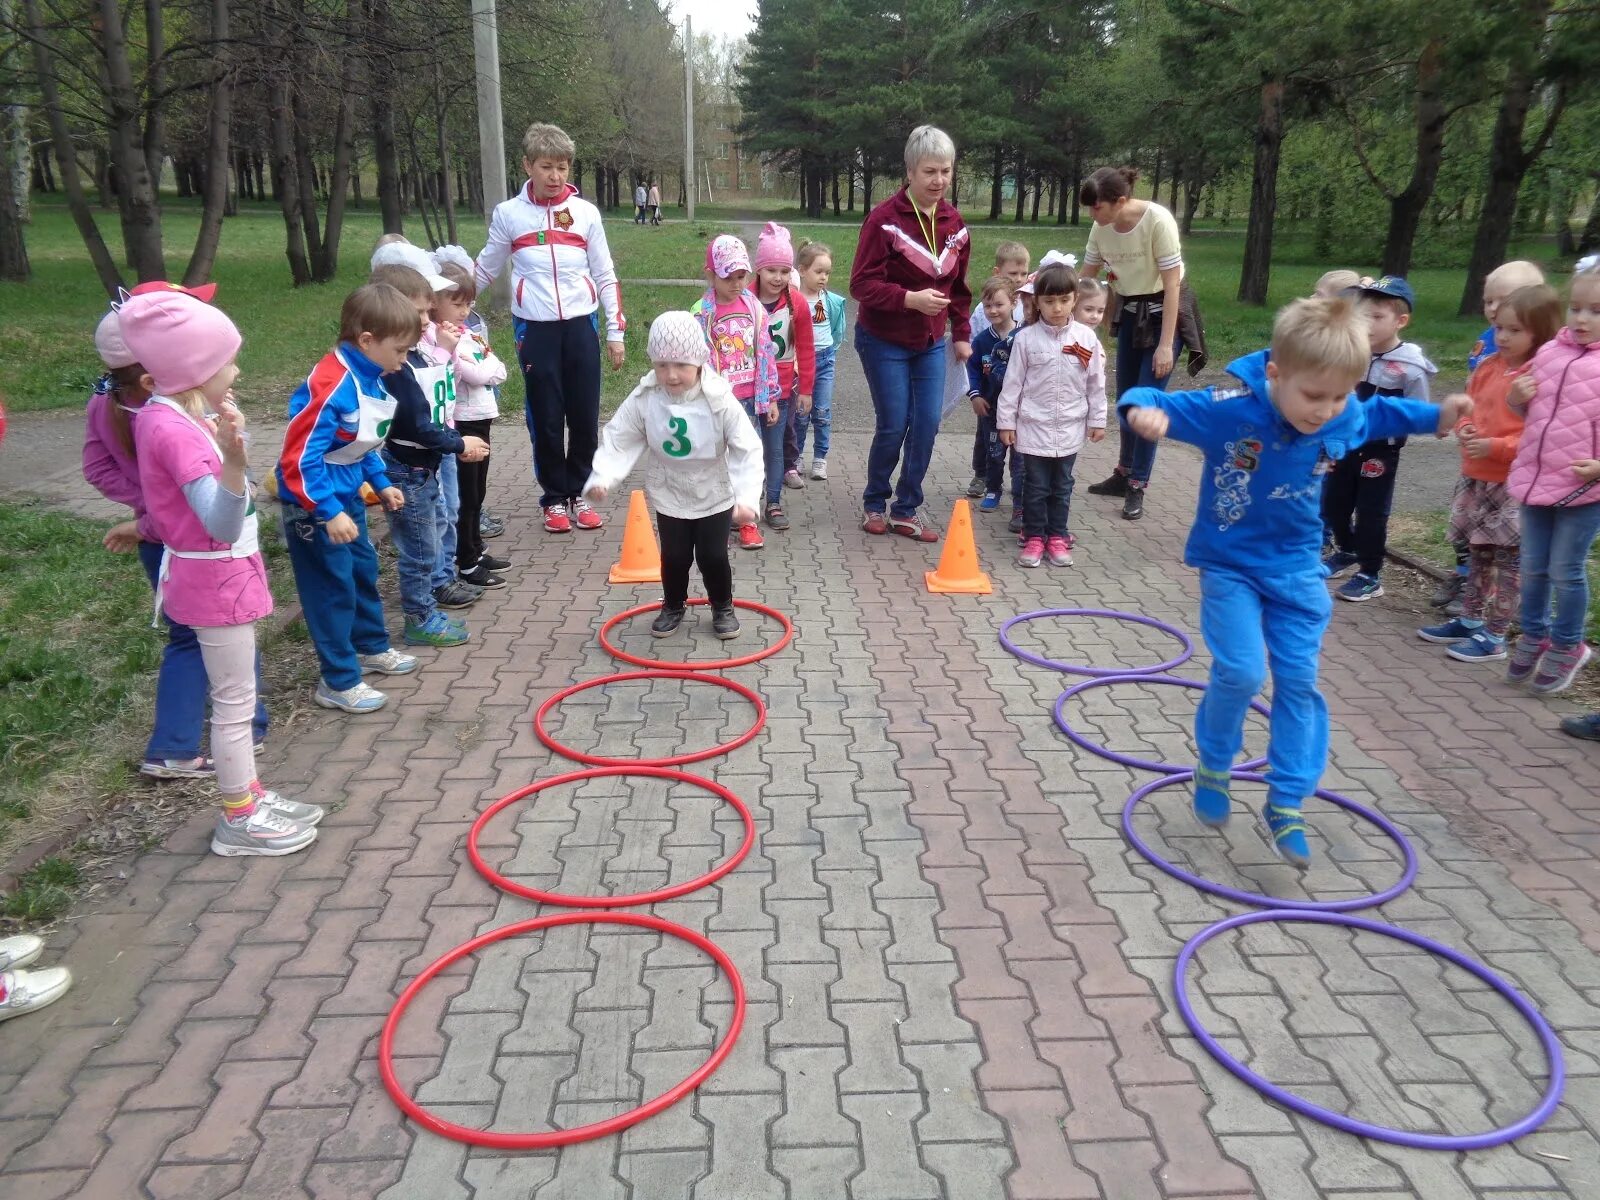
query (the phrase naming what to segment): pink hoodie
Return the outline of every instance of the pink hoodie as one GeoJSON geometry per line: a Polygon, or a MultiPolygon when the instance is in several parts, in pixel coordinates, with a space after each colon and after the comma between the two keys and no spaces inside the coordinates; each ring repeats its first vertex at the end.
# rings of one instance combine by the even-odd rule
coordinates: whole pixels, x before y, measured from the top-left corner
{"type": "MultiPolygon", "coordinates": [[[[1524,505],[1553,506],[1577,491],[1585,483],[1570,469],[1573,460],[1600,459],[1600,341],[1580,346],[1566,327],[1536,353],[1529,370],[1537,386],[1507,483],[1512,497],[1524,505]]],[[[1600,502],[1600,484],[1572,500],[1573,506],[1600,502]]]]}
{"type": "MultiPolygon", "coordinates": [[[[98,392],[91,396],[87,407],[82,462],[84,478],[107,499],[132,509],[141,539],[150,542],[160,541],[150,524],[139,479],[139,470],[135,455],[123,447],[115,429],[113,411],[117,402],[114,393],[98,392]]],[[[130,420],[137,419],[130,413],[130,420]]]]}

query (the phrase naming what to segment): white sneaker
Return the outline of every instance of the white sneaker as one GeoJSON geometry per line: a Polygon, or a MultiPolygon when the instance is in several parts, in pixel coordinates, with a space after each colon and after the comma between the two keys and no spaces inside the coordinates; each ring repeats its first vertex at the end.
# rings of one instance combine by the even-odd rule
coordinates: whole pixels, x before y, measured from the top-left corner
{"type": "Polygon", "coordinates": [[[410,673],[416,669],[419,661],[416,657],[391,648],[377,654],[364,654],[359,656],[360,662],[363,672],[375,672],[387,675],[401,675],[410,673]]]}
{"type": "Polygon", "coordinates": [[[327,814],[321,806],[294,801],[266,788],[258,780],[251,783],[251,790],[259,804],[264,804],[292,822],[314,828],[327,814]]]}
{"type": "Polygon", "coordinates": [[[359,715],[377,711],[387,703],[386,695],[363,682],[343,691],[337,691],[320,681],[314,694],[314,701],[321,706],[359,715]]]}
{"type": "Polygon", "coordinates": [[[828,476],[827,471],[827,459],[814,459],[812,464],[810,476],[811,480],[826,480],[828,476]]]}
{"type": "Polygon", "coordinates": [[[44,939],[34,935],[18,935],[0,939],[0,972],[26,966],[38,959],[44,950],[44,939]]]}
{"type": "Polygon", "coordinates": [[[211,843],[212,852],[221,856],[281,856],[294,853],[309,846],[317,837],[316,828],[290,820],[266,804],[258,803],[250,816],[242,821],[234,822],[219,814],[211,843]]]}
{"type": "Polygon", "coordinates": [[[17,970],[0,973],[0,982],[6,995],[0,1001],[0,1022],[8,1019],[41,1009],[59,999],[69,990],[72,980],[68,968],[55,967],[29,971],[17,970]]]}

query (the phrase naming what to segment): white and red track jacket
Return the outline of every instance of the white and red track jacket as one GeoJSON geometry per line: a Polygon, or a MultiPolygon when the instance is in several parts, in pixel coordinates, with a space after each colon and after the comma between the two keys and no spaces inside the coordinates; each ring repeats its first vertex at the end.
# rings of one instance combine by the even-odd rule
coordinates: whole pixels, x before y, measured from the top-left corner
{"type": "Polygon", "coordinates": [[[619,285],[598,209],[568,185],[562,195],[550,202],[534,200],[530,182],[515,196],[496,206],[490,223],[488,242],[476,260],[476,279],[480,292],[487,288],[510,257],[513,272],[512,307],[513,315],[529,321],[557,321],[590,315],[603,305],[607,321],[607,341],[622,342],[626,326],[619,285]]]}

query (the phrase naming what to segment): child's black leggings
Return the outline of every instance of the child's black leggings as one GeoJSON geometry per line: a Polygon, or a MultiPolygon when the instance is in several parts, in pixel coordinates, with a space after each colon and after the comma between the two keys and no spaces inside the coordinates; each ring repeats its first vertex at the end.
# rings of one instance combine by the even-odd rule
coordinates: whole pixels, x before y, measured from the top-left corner
{"type": "Polygon", "coordinates": [[[657,512],[661,549],[663,597],[665,609],[682,608],[686,602],[691,563],[698,563],[712,607],[728,606],[733,600],[732,573],[728,552],[732,507],[721,512],[697,519],[680,519],[657,512]]]}

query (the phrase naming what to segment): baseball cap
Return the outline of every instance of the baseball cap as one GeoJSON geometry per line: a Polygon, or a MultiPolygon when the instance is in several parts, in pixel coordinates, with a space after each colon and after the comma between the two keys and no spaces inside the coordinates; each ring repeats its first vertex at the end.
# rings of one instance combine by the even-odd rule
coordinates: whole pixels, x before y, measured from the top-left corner
{"type": "Polygon", "coordinates": [[[384,265],[399,265],[409,267],[424,277],[433,292],[452,292],[456,285],[447,278],[439,274],[432,254],[422,248],[409,243],[390,243],[378,247],[372,255],[370,266],[374,268],[384,265]]]}
{"type": "Polygon", "coordinates": [[[1408,310],[1414,310],[1415,297],[1413,289],[1403,277],[1386,275],[1376,279],[1365,279],[1353,290],[1356,295],[1368,294],[1379,295],[1400,300],[1406,304],[1408,310]]]}
{"type": "Polygon", "coordinates": [[[742,240],[732,235],[724,234],[714,238],[707,248],[706,265],[717,277],[725,279],[737,270],[750,271],[751,265],[748,249],[742,240]]]}
{"type": "Polygon", "coordinates": [[[130,290],[129,296],[138,296],[166,292],[182,293],[206,303],[213,302],[217,289],[217,284],[211,283],[190,287],[165,281],[147,281],[137,285],[130,290]]]}

